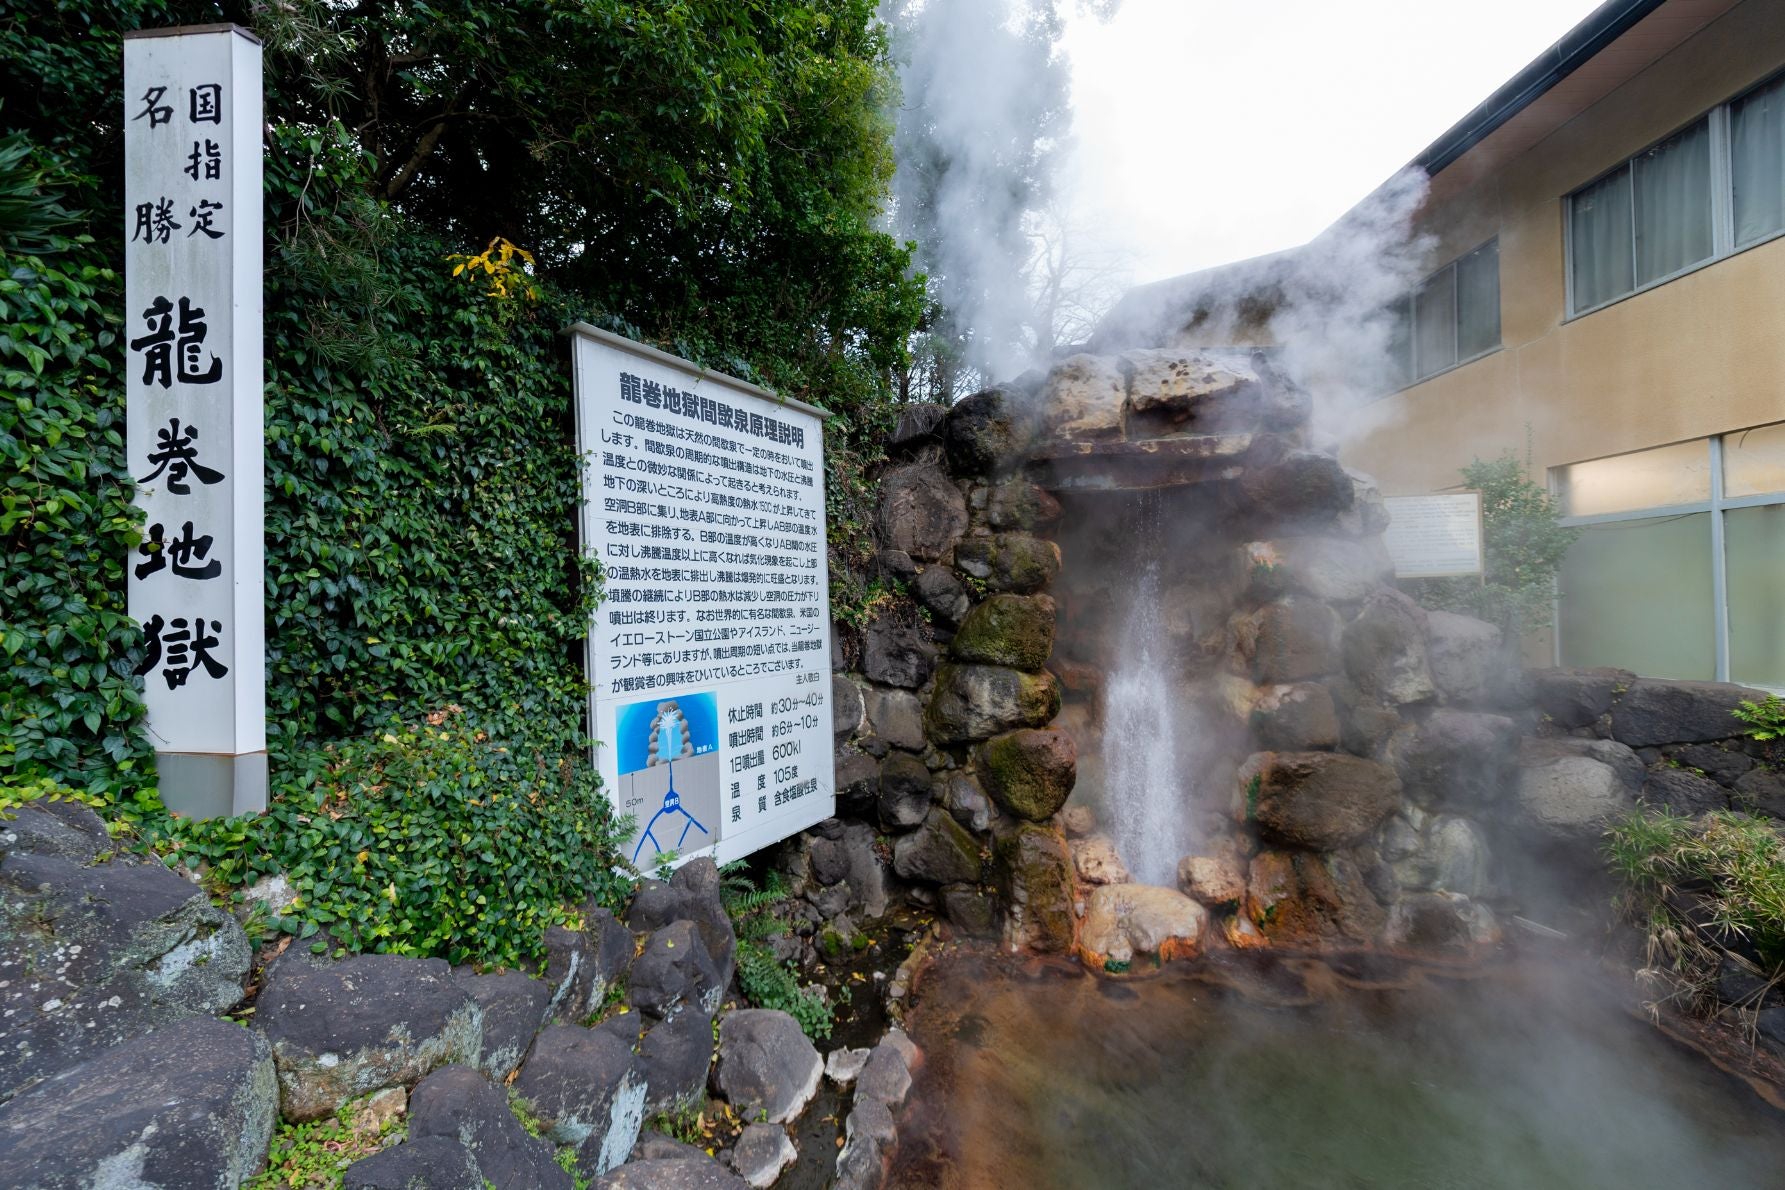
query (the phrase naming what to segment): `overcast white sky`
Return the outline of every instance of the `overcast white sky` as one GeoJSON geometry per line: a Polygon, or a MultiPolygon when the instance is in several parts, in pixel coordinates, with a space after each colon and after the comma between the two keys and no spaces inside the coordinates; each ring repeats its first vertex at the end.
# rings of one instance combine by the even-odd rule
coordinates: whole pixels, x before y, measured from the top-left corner
{"type": "Polygon", "coordinates": [[[1073,72],[1074,145],[1062,183],[1072,223],[1107,253],[1120,254],[1134,282],[1148,281],[1304,243],[1368,193],[1597,6],[1593,0],[1125,0],[1111,21],[1072,17],[1064,42],[1073,72]]]}

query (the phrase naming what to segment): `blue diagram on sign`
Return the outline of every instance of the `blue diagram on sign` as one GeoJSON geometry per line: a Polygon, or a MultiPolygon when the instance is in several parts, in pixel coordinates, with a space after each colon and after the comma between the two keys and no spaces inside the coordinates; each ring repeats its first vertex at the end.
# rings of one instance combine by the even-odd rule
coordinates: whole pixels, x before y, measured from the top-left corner
{"type": "Polygon", "coordinates": [[[616,716],[617,756],[623,805],[636,819],[646,819],[636,838],[633,862],[639,864],[648,843],[654,855],[681,850],[695,830],[709,842],[713,835],[706,822],[717,822],[719,810],[718,718],[715,694],[704,693],[636,703],[620,708],[616,716]]]}

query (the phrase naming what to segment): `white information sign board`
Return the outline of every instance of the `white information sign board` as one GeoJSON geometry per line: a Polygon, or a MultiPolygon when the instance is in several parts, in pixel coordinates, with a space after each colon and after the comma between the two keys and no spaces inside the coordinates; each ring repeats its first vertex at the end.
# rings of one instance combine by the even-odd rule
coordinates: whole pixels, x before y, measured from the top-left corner
{"type": "Polygon", "coordinates": [[[636,821],[627,857],[647,871],[666,852],[680,861],[706,854],[728,863],[834,814],[829,617],[821,411],[584,324],[572,327],[579,445],[585,458],[582,542],[605,568],[605,596],[592,621],[587,657],[596,765],[617,809],[636,821]]]}
{"type": "Polygon", "coordinates": [[[161,790],[170,807],[199,817],[264,809],[266,782],[264,668],[262,265],[262,50],[255,36],[233,25],[216,25],[126,33],[124,65],[127,453],[147,538],[128,560],[128,612],[144,626],[146,654],[137,671],[144,680],[148,728],[157,750],[161,790]]]}
{"type": "Polygon", "coordinates": [[[1419,578],[1480,575],[1484,568],[1481,497],[1477,492],[1383,498],[1391,520],[1383,536],[1398,578],[1419,578]]]}

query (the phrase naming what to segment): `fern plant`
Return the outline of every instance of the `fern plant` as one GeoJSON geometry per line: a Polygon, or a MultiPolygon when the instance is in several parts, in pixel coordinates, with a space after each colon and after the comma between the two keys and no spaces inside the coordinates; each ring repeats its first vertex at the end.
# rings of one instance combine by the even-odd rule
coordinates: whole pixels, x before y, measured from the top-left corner
{"type": "Polygon", "coordinates": [[[1785,700],[1777,695],[1768,695],[1759,701],[1745,700],[1732,712],[1733,716],[1748,726],[1747,735],[1758,741],[1771,741],[1785,739],[1785,700]]]}
{"type": "Polygon", "coordinates": [[[779,873],[771,871],[759,886],[740,861],[721,868],[721,898],[737,937],[737,965],[739,986],[746,999],[755,1006],[788,1012],[807,1035],[817,1041],[828,1038],[834,1026],[834,1012],[827,989],[817,983],[801,985],[792,963],[778,960],[767,942],[788,931],[781,911],[790,894],[779,873]]]}

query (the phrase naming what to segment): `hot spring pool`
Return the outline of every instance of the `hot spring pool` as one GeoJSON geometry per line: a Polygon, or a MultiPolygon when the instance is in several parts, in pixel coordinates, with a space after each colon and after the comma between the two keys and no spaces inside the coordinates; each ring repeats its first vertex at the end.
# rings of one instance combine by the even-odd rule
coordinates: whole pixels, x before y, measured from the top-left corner
{"type": "Polygon", "coordinates": [[[921,985],[907,1026],[927,1054],[910,1098],[888,1185],[903,1188],[1218,1188],[1222,1190],[1506,1188],[1510,1190],[1721,1190],[1785,1186],[1785,1118],[1740,1083],[1633,1017],[1585,970],[1528,962],[1465,978],[1406,972],[1342,976],[1324,964],[1293,960],[1223,965],[1118,984],[1090,977],[1063,964],[1028,964],[968,953],[942,957],[921,985]]]}

